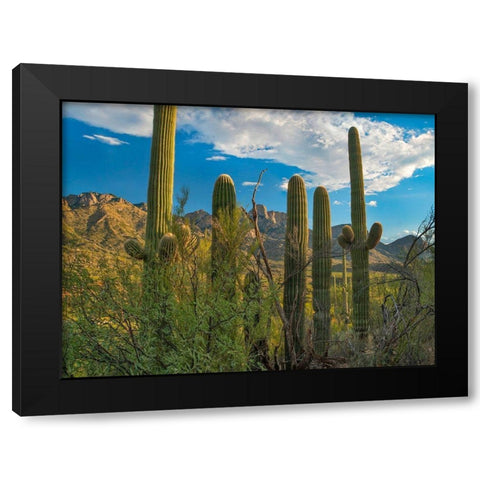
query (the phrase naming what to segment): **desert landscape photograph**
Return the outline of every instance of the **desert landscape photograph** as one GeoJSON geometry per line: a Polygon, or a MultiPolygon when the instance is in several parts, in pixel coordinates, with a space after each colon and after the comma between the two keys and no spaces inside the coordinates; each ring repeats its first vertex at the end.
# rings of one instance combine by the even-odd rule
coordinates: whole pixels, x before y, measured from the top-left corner
{"type": "Polygon", "coordinates": [[[63,316],[62,374],[64,378],[214,373],[435,365],[435,115],[244,108],[63,102],[62,111],[62,294],[63,316]]]}

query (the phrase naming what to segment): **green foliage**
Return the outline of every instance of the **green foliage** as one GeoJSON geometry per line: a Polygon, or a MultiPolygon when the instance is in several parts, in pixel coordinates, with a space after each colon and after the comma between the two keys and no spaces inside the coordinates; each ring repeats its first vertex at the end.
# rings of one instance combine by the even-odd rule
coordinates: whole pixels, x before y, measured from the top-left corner
{"type": "Polygon", "coordinates": [[[330,311],[331,307],[330,290],[331,266],[332,266],[331,251],[331,234],[330,203],[328,193],[324,187],[321,186],[316,188],[314,194],[313,217],[313,238],[312,242],[313,252],[312,268],[313,304],[314,315],[313,319],[314,333],[313,344],[315,352],[320,355],[326,354],[328,350],[328,343],[330,335],[330,311]]]}
{"type": "MultiPolygon", "coordinates": [[[[308,236],[305,185],[300,176],[290,179],[287,206],[287,228],[284,270],[281,262],[272,262],[272,277],[267,277],[258,252],[259,243],[252,233],[252,224],[245,211],[235,206],[233,181],[227,176],[222,176],[216,207],[212,231],[196,231],[183,216],[188,193],[184,188],[165,233],[160,237],[157,253],[150,269],[143,268],[142,262],[131,262],[123,252],[118,253],[118,242],[113,252],[94,242],[94,249],[80,249],[78,239],[66,240],[63,257],[63,377],[146,375],[289,369],[289,352],[285,347],[286,328],[280,319],[282,306],[278,299],[284,297],[283,308],[292,320],[297,364],[302,368],[322,368],[403,365],[430,365],[434,363],[435,330],[434,263],[434,216],[433,211],[419,229],[419,235],[405,253],[403,262],[392,262],[388,273],[367,272],[369,283],[369,331],[362,333],[348,315],[348,305],[353,304],[348,280],[355,277],[355,262],[351,275],[347,263],[347,253],[354,251],[360,235],[349,226],[343,227],[341,237],[344,242],[342,271],[331,273],[331,235],[328,195],[321,187],[314,193],[314,210],[312,275],[307,257],[308,236]],[[310,332],[312,320],[317,341],[319,305],[328,305],[323,312],[330,328],[327,359],[323,343],[310,358],[308,338],[303,332],[310,332]]],[[[132,238],[124,243],[127,253],[137,259],[144,259],[145,251],[138,241],[132,238]]],[[[364,240],[365,251],[376,244],[381,237],[381,224],[374,224],[364,240]]],[[[128,232],[123,238],[136,234],[128,232]]]]}
{"type": "Polygon", "coordinates": [[[388,271],[383,273],[375,273],[371,275],[370,292],[370,320],[371,326],[368,336],[360,339],[349,329],[349,325],[336,323],[333,329],[331,354],[346,358],[350,367],[405,365],[432,365],[435,361],[435,219],[433,210],[418,228],[419,233],[405,253],[402,263],[392,262],[388,271]]]}
{"type": "MultiPolygon", "coordinates": [[[[298,175],[294,175],[289,179],[287,197],[287,222],[285,244],[284,277],[284,294],[283,307],[292,332],[294,343],[294,349],[299,354],[302,350],[304,345],[305,327],[305,307],[307,252],[308,248],[308,221],[306,188],[303,178],[298,175]]],[[[290,363],[288,348],[286,350],[286,364],[290,363]]]]}
{"type": "Polygon", "coordinates": [[[165,253],[158,256],[163,268],[155,269],[146,278],[139,263],[117,261],[116,265],[92,264],[89,257],[64,256],[64,377],[194,373],[259,370],[272,368],[274,355],[278,348],[281,328],[274,317],[272,294],[260,279],[245,289],[245,274],[252,270],[253,253],[257,247],[250,235],[251,226],[242,209],[236,208],[231,212],[218,212],[217,240],[226,260],[220,264],[212,281],[211,237],[196,238],[196,249],[182,257],[182,247],[193,234],[180,218],[171,226],[175,232],[184,232],[185,236],[168,233],[163,236],[159,246],[160,252],[165,246],[165,253]],[[173,246],[181,261],[170,261],[173,246]]]}

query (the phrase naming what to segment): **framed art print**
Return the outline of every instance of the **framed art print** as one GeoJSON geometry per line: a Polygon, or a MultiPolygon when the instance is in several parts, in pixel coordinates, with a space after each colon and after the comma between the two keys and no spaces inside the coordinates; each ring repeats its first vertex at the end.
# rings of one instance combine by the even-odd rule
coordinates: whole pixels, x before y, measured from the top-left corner
{"type": "Polygon", "coordinates": [[[14,268],[13,409],[20,415],[99,412],[457,396],[467,395],[467,236],[458,236],[458,225],[467,225],[467,84],[38,65],[21,65],[13,70],[14,268]]]}

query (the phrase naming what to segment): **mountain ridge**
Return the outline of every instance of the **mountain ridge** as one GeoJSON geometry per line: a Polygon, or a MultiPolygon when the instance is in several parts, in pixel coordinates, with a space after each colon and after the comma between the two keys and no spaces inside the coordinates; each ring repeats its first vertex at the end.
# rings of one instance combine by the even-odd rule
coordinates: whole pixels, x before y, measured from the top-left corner
{"type": "MultiPolygon", "coordinates": [[[[135,204],[115,195],[110,193],[86,192],[79,194],[71,194],[62,198],[63,225],[63,238],[65,243],[73,242],[80,245],[97,244],[103,248],[117,250],[123,246],[123,242],[128,238],[143,238],[145,229],[147,204],[143,202],[135,204]]],[[[283,261],[283,254],[287,216],[285,212],[270,210],[260,203],[257,207],[259,228],[264,236],[264,242],[267,253],[272,260],[283,261]]],[[[386,265],[397,262],[408,249],[415,237],[411,234],[387,244],[380,242],[375,250],[370,251],[370,261],[373,270],[383,270],[386,265]]],[[[184,218],[188,220],[193,230],[202,235],[212,227],[212,216],[204,210],[200,209],[185,214],[184,218]]],[[[340,233],[344,224],[332,226],[332,251],[333,267],[335,271],[341,263],[342,250],[335,240],[340,233]]],[[[312,235],[310,229],[310,248],[312,235]]]]}

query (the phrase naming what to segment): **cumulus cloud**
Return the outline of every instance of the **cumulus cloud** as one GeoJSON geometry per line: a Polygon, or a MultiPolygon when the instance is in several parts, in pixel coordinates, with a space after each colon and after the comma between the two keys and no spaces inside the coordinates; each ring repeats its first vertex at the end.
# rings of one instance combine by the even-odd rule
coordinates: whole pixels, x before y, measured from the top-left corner
{"type": "Polygon", "coordinates": [[[113,137],[96,134],[92,135],[83,135],[83,139],[84,138],[94,141],[98,141],[112,146],[117,146],[125,144],[129,145],[128,144],[128,142],[120,140],[120,139],[113,137]]]}
{"type": "MultiPolygon", "coordinates": [[[[348,129],[355,125],[359,131],[362,149],[365,188],[368,195],[384,191],[396,186],[404,179],[413,177],[416,171],[434,165],[434,130],[411,130],[367,117],[356,117],[354,113],[233,108],[178,107],[177,128],[190,135],[191,141],[209,144],[217,153],[207,159],[211,161],[222,161],[227,156],[267,160],[295,167],[300,170],[308,188],[323,185],[331,191],[350,186],[348,162],[348,129]]],[[[92,125],[108,129],[112,132],[147,137],[152,135],[153,106],[80,103],[66,102],[63,108],[64,117],[77,119],[92,125]]],[[[286,184],[283,180],[279,187],[286,190],[286,184]]]]}
{"type": "MultiPolygon", "coordinates": [[[[242,181],[242,186],[256,186],[257,184],[257,182],[253,181],[244,181],[243,183],[242,181]]],[[[261,184],[260,182],[259,186],[263,186],[262,182],[261,184]]]]}
{"type": "Polygon", "coordinates": [[[281,182],[278,186],[280,190],[287,191],[288,189],[288,185],[289,179],[284,177],[281,182]]]}
{"type": "Polygon", "coordinates": [[[104,128],[118,134],[126,134],[143,137],[150,137],[152,133],[153,117],[153,107],[150,105],[138,105],[95,103],[65,102],[63,105],[63,117],[76,119],[95,127],[104,128]]]}
{"type": "Polygon", "coordinates": [[[366,202],[366,205],[369,206],[373,207],[377,207],[377,201],[371,200],[373,201],[366,202]]]}
{"type": "MultiPolygon", "coordinates": [[[[321,184],[331,190],[336,190],[349,186],[350,182],[348,164],[348,129],[354,125],[359,130],[363,154],[364,180],[367,194],[385,191],[399,184],[402,179],[411,177],[416,170],[434,165],[434,134],[432,130],[415,132],[384,122],[375,121],[366,117],[355,117],[353,113],[343,112],[325,112],[232,108],[180,107],[178,111],[177,127],[191,134],[192,141],[211,144],[216,151],[239,158],[248,158],[270,160],[301,169],[308,189],[321,184]]],[[[283,180],[279,187],[285,190],[287,183],[283,180]]]]}
{"type": "Polygon", "coordinates": [[[334,200],[333,204],[339,206],[339,205],[343,205],[343,202],[336,200],[334,200]]]}
{"type": "Polygon", "coordinates": [[[219,155],[215,155],[207,158],[205,159],[208,161],[225,161],[227,157],[219,155]]]}

